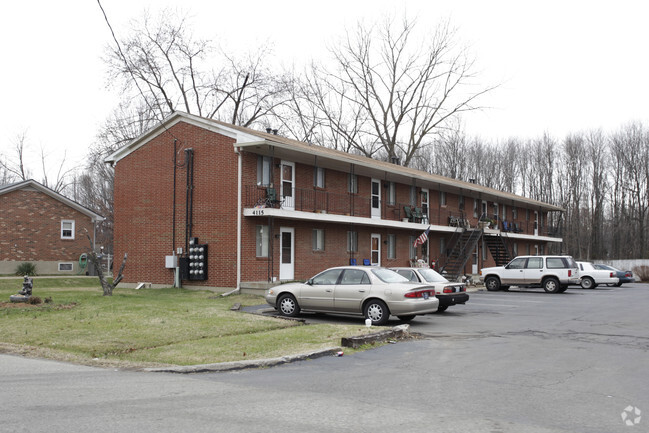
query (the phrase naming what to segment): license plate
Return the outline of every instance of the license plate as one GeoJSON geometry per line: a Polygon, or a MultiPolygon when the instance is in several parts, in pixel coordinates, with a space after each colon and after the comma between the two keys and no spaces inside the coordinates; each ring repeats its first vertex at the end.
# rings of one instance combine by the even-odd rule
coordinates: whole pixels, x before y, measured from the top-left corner
{"type": "Polygon", "coordinates": [[[428,299],[430,295],[429,294],[428,292],[423,292],[423,297],[424,299],[428,299]]]}

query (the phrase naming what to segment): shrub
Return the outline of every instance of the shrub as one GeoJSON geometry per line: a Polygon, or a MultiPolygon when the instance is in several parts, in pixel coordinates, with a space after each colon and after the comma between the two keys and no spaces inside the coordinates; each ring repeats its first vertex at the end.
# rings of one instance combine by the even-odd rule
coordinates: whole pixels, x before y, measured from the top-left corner
{"type": "Polygon", "coordinates": [[[40,297],[39,297],[34,296],[29,298],[28,303],[32,305],[38,305],[42,303],[42,301],[40,297]]]}
{"type": "Polygon", "coordinates": [[[649,281],[649,266],[645,265],[641,265],[643,266],[638,266],[633,268],[632,270],[637,280],[642,281],[649,281]]]}
{"type": "Polygon", "coordinates": [[[22,276],[28,275],[29,276],[35,276],[36,274],[36,265],[30,262],[24,262],[17,266],[17,267],[15,271],[15,275],[22,276]]]}

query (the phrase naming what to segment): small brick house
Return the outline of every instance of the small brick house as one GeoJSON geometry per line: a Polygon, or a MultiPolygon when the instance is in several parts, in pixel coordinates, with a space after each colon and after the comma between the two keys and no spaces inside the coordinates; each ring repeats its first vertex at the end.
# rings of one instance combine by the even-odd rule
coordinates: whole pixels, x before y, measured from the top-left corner
{"type": "Polygon", "coordinates": [[[76,274],[80,271],[79,265],[81,255],[87,253],[91,246],[86,233],[90,234],[94,246],[96,224],[103,222],[103,217],[54,191],[33,180],[32,179],[0,187],[0,274],[13,274],[20,263],[29,262],[36,265],[36,272],[41,275],[76,274]]]}
{"type": "Polygon", "coordinates": [[[393,266],[432,264],[453,278],[478,272],[478,268],[507,260],[517,254],[542,254],[561,246],[561,240],[547,224],[547,212],[562,212],[559,207],[463,181],[451,179],[394,164],[288,139],[270,131],[262,132],[176,111],[160,124],[106,158],[115,168],[114,239],[115,257],[130,254],[123,283],[145,282],[169,286],[180,282],[185,286],[225,288],[264,287],[279,281],[304,280],[326,268],[346,264],[393,266]],[[415,245],[417,237],[428,230],[424,243],[415,245]]]}

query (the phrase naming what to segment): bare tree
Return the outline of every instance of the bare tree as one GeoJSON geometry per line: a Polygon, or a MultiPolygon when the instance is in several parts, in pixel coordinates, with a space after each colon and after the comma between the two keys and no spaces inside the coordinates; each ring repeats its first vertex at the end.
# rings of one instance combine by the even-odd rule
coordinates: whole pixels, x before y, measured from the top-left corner
{"type": "Polygon", "coordinates": [[[161,118],[176,110],[247,126],[261,119],[277,105],[283,103],[287,97],[286,85],[283,76],[272,73],[266,63],[271,50],[266,46],[261,47],[258,52],[240,57],[227,54],[213,47],[211,41],[195,38],[188,29],[188,18],[164,9],[155,19],[146,12],[141,21],[135,22],[129,35],[120,39],[116,38],[106,59],[112,79],[121,83],[124,95],[136,95],[134,101],[145,101],[156,118],[161,118]]]}
{"type": "Polygon", "coordinates": [[[354,33],[348,33],[340,45],[331,49],[335,68],[325,65],[313,65],[300,88],[302,96],[299,102],[309,106],[299,112],[312,117],[307,125],[322,125],[321,144],[333,147],[345,144],[369,157],[401,158],[403,165],[410,165],[420,148],[433,142],[433,135],[457,114],[477,108],[474,104],[475,100],[490,89],[469,90],[473,75],[473,62],[463,50],[455,49],[454,33],[447,24],[438,25],[433,35],[421,41],[414,34],[415,22],[404,19],[398,25],[388,19],[380,26],[367,27],[359,23],[354,33]]]}
{"type": "MultiPolygon", "coordinates": [[[[25,131],[17,135],[13,143],[14,156],[4,155],[4,159],[0,159],[0,170],[2,170],[3,183],[28,180],[33,178],[33,172],[28,166],[28,161],[26,161],[26,152],[28,151],[27,132],[25,131]]],[[[76,168],[66,168],[67,163],[66,152],[63,155],[55,173],[55,177],[51,177],[49,172],[53,159],[46,154],[44,148],[41,147],[40,154],[41,178],[39,179],[40,183],[56,192],[61,193],[65,192],[70,183],[76,168]]]]}

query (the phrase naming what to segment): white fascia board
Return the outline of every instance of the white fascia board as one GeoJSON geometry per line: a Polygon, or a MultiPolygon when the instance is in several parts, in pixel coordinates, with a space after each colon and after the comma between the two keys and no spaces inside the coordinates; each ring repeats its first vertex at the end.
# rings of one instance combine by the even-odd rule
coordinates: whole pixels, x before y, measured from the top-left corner
{"type": "Polygon", "coordinates": [[[58,193],[31,179],[26,181],[20,182],[2,189],[0,192],[2,194],[27,188],[32,188],[68,206],[91,218],[93,222],[105,221],[105,218],[98,214],[70,199],[58,193]]]}
{"type": "Polygon", "coordinates": [[[216,133],[235,139],[237,143],[242,142],[247,143],[260,141],[259,137],[240,131],[198,116],[176,111],[162,122],[148,130],[140,136],[126,145],[117,150],[107,157],[104,162],[114,164],[136,150],[147,144],[148,142],[162,134],[172,127],[181,122],[185,123],[216,133]]]}

